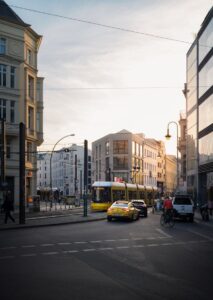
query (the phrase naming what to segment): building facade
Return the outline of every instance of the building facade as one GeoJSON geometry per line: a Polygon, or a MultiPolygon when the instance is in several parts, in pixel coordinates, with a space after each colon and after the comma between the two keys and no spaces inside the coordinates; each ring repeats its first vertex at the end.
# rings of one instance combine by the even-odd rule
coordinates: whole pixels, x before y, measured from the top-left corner
{"type": "MultiPolygon", "coordinates": [[[[73,144],[71,147],[67,148],[61,149],[53,153],[52,158],[52,189],[60,191],[61,195],[73,196],[76,195],[82,197],[84,189],[84,147],[73,144]]],[[[50,161],[51,153],[43,153],[38,155],[38,160],[37,167],[38,165],[37,180],[37,190],[46,190],[50,189],[50,161]]],[[[88,150],[88,190],[90,193],[91,187],[91,150],[88,150]]]]}
{"type": "Polygon", "coordinates": [[[186,151],[186,114],[185,112],[181,112],[180,115],[179,124],[180,130],[180,134],[178,142],[178,148],[180,155],[180,160],[179,158],[180,164],[180,172],[179,185],[179,189],[182,190],[186,191],[186,151]]]}
{"type": "Polygon", "coordinates": [[[144,134],[140,133],[138,134],[134,134],[126,130],[122,130],[122,131],[112,134],[107,135],[97,140],[92,143],[92,181],[121,181],[156,186],[156,163],[157,151],[154,144],[150,141],[146,140],[144,134]]]}
{"type": "MultiPolygon", "coordinates": [[[[36,184],[37,160],[36,156],[37,146],[40,146],[43,141],[43,78],[38,77],[37,57],[42,37],[35,32],[28,24],[24,23],[6,3],[1,0],[0,3],[0,120],[5,123],[5,141],[2,136],[1,145],[6,144],[5,167],[5,179],[9,189],[11,190],[16,206],[19,202],[19,124],[22,123],[26,125],[26,140],[25,144],[26,160],[26,198],[36,194],[36,184]]],[[[1,148],[1,157],[5,154],[1,148]]],[[[3,160],[1,158],[1,165],[3,160]]]]}
{"type": "Polygon", "coordinates": [[[187,165],[187,187],[194,197],[194,201],[203,203],[213,197],[213,123],[213,41],[213,9],[212,7],[203,22],[195,40],[187,53],[187,67],[186,100],[187,128],[187,145],[186,149],[187,165]]]}
{"type": "Polygon", "coordinates": [[[177,184],[177,158],[173,155],[166,155],[165,168],[165,195],[171,196],[172,195],[175,193],[177,184]]]}

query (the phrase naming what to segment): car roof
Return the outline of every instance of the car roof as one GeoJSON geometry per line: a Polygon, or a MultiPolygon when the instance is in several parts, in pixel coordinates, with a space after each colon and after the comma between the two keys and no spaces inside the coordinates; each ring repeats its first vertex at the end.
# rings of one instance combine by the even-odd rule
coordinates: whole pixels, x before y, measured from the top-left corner
{"type": "Polygon", "coordinates": [[[131,202],[146,202],[142,199],[132,199],[131,202]]]}

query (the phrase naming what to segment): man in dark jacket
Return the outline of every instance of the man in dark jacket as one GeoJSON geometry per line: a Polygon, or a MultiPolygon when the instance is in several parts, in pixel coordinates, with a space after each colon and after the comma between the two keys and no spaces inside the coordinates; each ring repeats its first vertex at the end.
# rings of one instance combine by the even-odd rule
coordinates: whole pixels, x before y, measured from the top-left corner
{"type": "Polygon", "coordinates": [[[5,196],[5,200],[3,204],[3,208],[5,213],[5,219],[4,221],[6,225],[7,223],[8,218],[10,218],[14,223],[15,221],[15,220],[12,216],[10,212],[13,211],[14,207],[13,209],[13,202],[11,196],[11,192],[9,191],[8,190],[5,196]]]}

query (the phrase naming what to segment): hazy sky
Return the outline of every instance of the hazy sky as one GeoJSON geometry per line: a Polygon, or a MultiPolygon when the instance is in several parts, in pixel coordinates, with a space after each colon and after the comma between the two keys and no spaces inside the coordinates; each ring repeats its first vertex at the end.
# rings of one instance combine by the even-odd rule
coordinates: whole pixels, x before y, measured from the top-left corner
{"type": "MultiPolygon", "coordinates": [[[[64,140],[63,144],[76,143],[83,143],[83,139],[88,139],[89,143],[109,133],[113,133],[125,129],[135,133],[144,132],[146,137],[164,140],[167,125],[169,121],[178,121],[180,112],[185,109],[185,100],[182,91],[186,76],[186,54],[202,22],[212,5],[212,0],[99,0],[11,0],[7,0],[8,5],[15,5],[65,16],[89,21],[188,42],[184,43],[127,32],[30,12],[13,7],[14,11],[27,23],[31,24],[35,31],[44,37],[39,52],[39,76],[45,77],[44,88],[44,143],[41,149],[50,150],[55,142],[67,134],[75,132],[76,137],[71,137],[64,140]]],[[[176,154],[176,127],[171,126],[172,139],[166,145],[168,153],[176,154]]]]}

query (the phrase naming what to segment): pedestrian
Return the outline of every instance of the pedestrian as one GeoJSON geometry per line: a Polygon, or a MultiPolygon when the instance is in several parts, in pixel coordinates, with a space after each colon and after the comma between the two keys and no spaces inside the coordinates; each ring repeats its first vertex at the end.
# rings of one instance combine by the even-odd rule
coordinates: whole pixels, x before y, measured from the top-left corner
{"type": "Polygon", "coordinates": [[[11,197],[11,191],[7,191],[6,196],[5,194],[5,199],[2,207],[3,207],[5,214],[5,219],[4,221],[6,225],[7,223],[8,218],[10,218],[15,224],[15,220],[11,214],[11,210],[12,211],[14,210],[13,201],[11,197]]]}

